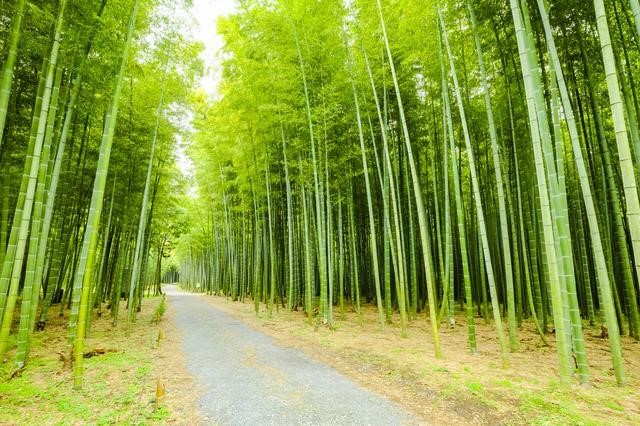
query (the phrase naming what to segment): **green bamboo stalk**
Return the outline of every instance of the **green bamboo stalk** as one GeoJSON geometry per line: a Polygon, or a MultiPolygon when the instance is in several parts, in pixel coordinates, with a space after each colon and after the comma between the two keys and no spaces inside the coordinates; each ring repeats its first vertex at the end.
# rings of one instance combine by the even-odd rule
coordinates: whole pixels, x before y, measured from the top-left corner
{"type": "Polygon", "coordinates": [[[0,321],[3,317],[9,290],[13,268],[18,248],[18,243],[22,222],[26,199],[26,195],[31,173],[37,131],[39,126],[40,112],[42,107],[43,95],[46,88],[46,82],[47,72],[49,65],[49,58],[45,57],[40,74],[39,83],[34,109],[32,115],[32,120],[27,151],[23,173],[14,211],[13,219],[9,234],[7,249],[3,261],[2,271],[0,277],[0,321]]]}
{"type": "MultiPolygon", "coordinates": [[[[269,266],[269,281],[268,304],[268,315],[270,319],[273,313],[273,309],[275,304],[276,278],[276,270],[274,234],[274,228],[272,216],[271,189],[271,182],[269,162],[269,155],[267,154],[265,161],[265,178],[267,202],[267,214],[268,224],[267,228],[268,232],[268,244],[269,266]]],[[[228,243],[230,246],[230,241],[228,243]]]]}
{"type": "Polygon", "coordinates": [[[156,112],[156,118],[146,177],[142,201],[139,218],[137,236],[135,244],[135,248],[132,274],[129,289],[129,302],[127,314],[127,334],[128,334],[136,307],[132,302],[134,299],[134,292],[139,284],[140,266],[141,261],[143,240],[145,227],[147,226],[147,207],[149,195],[149,189],[151,182],[151,176],[158,135],[159,128],[162,116],[168,69],[168,63],[166,63],[163,76],[160,97],[156,112]]]}
{"type": "Polygon", "coordinates": [[[362,162],[363,173],[365,182],[365,188],[367,196],[367,201],[369,220],[370,247],[372,255],[373,273],[376,296],[376,302],[378,313],[378,319],[381,330],[384,328],[384,313],[382,305],[382,301],[378,252],[373,203],[372,199],[371,188],[369,177],[369,170],[365,146],[358,98],[354,83],[352,78],[351,82],[356,114],[356,120],[358,128],[358,132],[362,162]]]}
{"type": "MultiPolygon", "coordinates": [[[[354,210],[354,203],[353,184],[350,179],[349,184],[348,213],[350,249],[351,251],[350,258],[350,263],[352,267],[352,274],[351,285],[354,290],[354,297],[352,302],[355,304],[355,310],[358,316],[360,323],[362,322],[362,316],[360,294],[360,278],[359,265],[357,251],[356,226],[354,210]]],[[[378,306],[378,317],[381,328],[383,327],[384,321],[380,303],[378,306]]],[[[375,241],[369,241],[372,246],[376,244],[375,241]]]]}
{"type": "Polygon", "coordinates": [[[20,0],[15,6],[11,28],[8,40],[8,53],[0,71],[0,146],[2,145],[3,137],[8,110],[14,74],[14,70],[17,57],[19,41],[21,34],[21,28],[27,2],[27,0],[20,0]]]}
{"type": "Polygon", "coordinates": [[[408,129],[403,106],[401,94],[385,26],[380,0],[377,0],[377,4],[384,42],[392,76],[397,100],[404,143],[409,162],[409,169],[411,174],[418,217],[420,232],[428,296],[429,310],[435,354],[438,357],[442,356],[439,339],[438,327],[436,313],[436,302],[433,287],[434,278],[431,254],[431,245],[429,233],[429,226],[427,221],[426,212],[422,196],[417,169],[413,153],[408,129]]]}
{"type": "Polygon", "coordinates": [[[563,305],[562,288],[556,254],[556,240],[551,211],[550,198],[545,169],[545,165],[538,119],[539,111],[536,106],[535,91],[540,92],[540,83],[532,73],[538,72],[532,63],[521,9],[518,0],[510,0],[511,7],[523,76],[533,149],[539,200],[543,229],[545,261],[547,266],[543,269],[548,273],[548,279],[552,303],[559,361],[559,370],[560,380],[564,383],[569,383],[571,374],[569,359],[569,344],[567,338],[563,305]]]}
{"type": "Polygon", "coordinates": [[[58,100],[62,75],[62,68],[58,67],[55,74],[47,122],[46,136],[44,140],[40,162],[32,215],[27,260],[20,312],[20,321],[17,339],[16,366],[20,368],[24,367],[29,353],[31,336],[35,321],[35,312],[41,287],[41,280],[37,279],[38,263],[44,263],[44,253],[39,257],[39,242],[42,236],[42,227],[43,201],[46,196],[45,191],[45,183],[51,148],[51,143],[53,131],[53,125],[56,117],[58,100]]]}
{"type": "MultiPolygon", "coordinates": [[[[43,271],[45,255],[49,238],[50,229],[54,211],[55,202],[62,163],[64,156],[71,123],[75,113],[77,99],[81,90],[85,69],[85,64],[91,48],[93,40],[97,31],[94,31],[91,35],[89,40],[85,48],[85,54],[79,67],[78,72],[73,81],[73,87],[66,111],[51,175],[51,179],[47,191],[45,214],[42,229],[42,233],[39,241],[38,258],[38,263],[35,276],[37,281],[35,285],[38,289],[44,279],[44,275],[43,271]]],[[[107,0],[102,0],[97,13],[98,19],[102,16],[107,0]]],[[[46,317],[46,310],[48,307],[42,310],[43,315],[39,321],[44,322],[46,317]]],[[[52,296],[52,293],[46,296],[52,296]]]]}
{"type": "MultiPolygon", "coordinates": [[[[380,178],[381,188],[383,192],[383,203],[386,240],[389,244],[384,249],[391,248],[391,255],[394,265],[397,301],[401,319],[401,327],[403,336],[407,335],[407,316],[405,298],[406,274],[404,248],[401,238],[403,234],[401,227],[401,220],[400,203],[398,192],[396,174],[391,161],[388,139],[388,130],[385,122],[382,117],[380,106],[367,55],[363,51],[368,71],[377,114],[381,128],[381,135],[383,143],[384,170],[381,174],[373,130],[370,120],[369,125],[371,132],[371,139],[374,146],[376,165],[380,178]],[[393,219],[393,229],[391,225],[389,215],[389,204],[391,204],[393,219]]],[[[387,306],[387,321],[390,322],[392,310],[390,280],[387,276],[388,269],[385,263],[385,302],[387,306]]],[[[352,85],[355,99],[357,94],[353,80],[352,85]]]]}
{"type": "MultiPolygon", "coordinates": [[[[454,282],[453,235],[453,230],[451,222],[449,178],[449,158],[447,144],[449,136],[453,137],[453,131],[449,132],[447,111],[449,113],[448,96],[448,87],[446,83],[442,60],[441,43],[439,43],[439,58],[441,61],[443,100],[442,104],[443,134],[443,152],[444,198],[445,240],[444,279],[444,285],[441,309],[438,318],[440,324],[445,309],[447,310],[449,326],[454,328],[455,324],[454,307],[454,282]],[[447,96],[446,103],[444,97],[447,96]]],[[[435,177],[433,181],[434,189],[434,201],[438,201],[435,177]]],[[[434,154],[437,159],[437,152],[434,154]]],[[[472,306],[472,302],[468,307],[472,306]]]]}
{"type": "MultiPolygon", "coordinates": [[[[622,369],[622,362],[619,338],[617,334],[615,312],[611,302],[612,298],[611,284],[609,280],[610,274],[605,259],[598,218],[586,166],[582,154],[578,132],[571,104],[562,69],[549,23],[546,5],[543,0],[538,0],[538,4],[545,30],[550,55],[559,87],[564,113],[568,126],[575,163],[586,211],[596,266],[596,272],[602,296],[601,304],[605,312],[605,319],[610,330],[609,339],[615,370],[622,369]]],[[[586,365],[578,364],[581,382],[586,383],[588,379],[588,373],[586,365]]],[[[573,322],[581,321],[576,299],[572,301],[572,308],[573,322]]],[[[577,350],[584,351],[584,341],[580,338],[574,344],[583,346],[577,350]]],[[[586,290],[590,292],[590,288],[586,290]]]]}
{"type": "MultiPolygon", "coordinates": [[[[9,292],[2,316],[2,324],[0,328],[0,356],[4,355],[7,349],[9,333],[18,294],[18,289],[22,273],[22,268],[33,207],[39,170],[41,153],[43,148],[47,121],[54,83],[54,77],[61,42],[65,11],[67,0],[60,0],[53,41],[47,67],[42,69],[46,71],[46,79],[41,100],[37,99],[34,115],[39,115],[36,125],[35,117],[31,128],[37,131],[29,136],[34,138],[32,155],[28,155],[25,166],[30,165],[29,173],[23,176],[23,182],[28,179],[24,198],[18,200],[18,207],[23,200],[22,214],[20,218],[17,239],[17,243],[13,258],[8,255],[5,259],[5,264],[8,260],[13,261],[10,274],[9,292]],[[38,111],[38,102],[42,103],[38,111]]],[[[3,273],[2,280],[5,279],[5,268],[3,264],[3,273]]],[[[0,294],[4,292],[0,282],[0,294]]]]}
{"type": "Polygon", "coordinates": [[[492,156],[498,196],[500,231],[502,246],[502,253],[504,260],[504,272],[506,279],[507,307],[509,331],[510,347],[511,351],[518,351],[519,345],[517,331],[516,309],[515,305],[513,271],[509,230],[509,226],[507,218],[504,190],[505,185],[503,181],[500,159],[500,151],[497,140],[497,135],[487,77],[480,40],[477,30],[477,25],[474,11],[471,2],[467,1],[473,31],[481,78],[491,145],[492,156]]]}
{"type": "MultiPolygon", "coordinates": [[[[409,227],[409,251],[410,273],[410,291],[411,295],[410,306],[410,315],[412,319],[417,319],[418,303],[418,282],[417,259],[417,255],[415,235],[414,207],[412,203],[412,195],[410,187],[410,182],[408,176],[404,178],[406,195],[409,227]]],[[[405,169],[408,169],[408,164],[405,164],[405,169]]],[[[407,162],[406,157],[405,158],[405,162],[407,162]]]]}
{"type": "Polygon", "coordinates": [[[325,230],[324,199],[318,171],[318,162],[316,156],[316,148],[308,86],[303,58],[299,41],[295,27],[292,23],[294,34],[305,97],[305,102],[309,132],[309,138],[311,143],[316,211],[316,227],[318,242],[318,263],[320,283],[320,315],[323,316],[326,303],[327,271],[327,249],[325,230]]]}
{"type": "Polygon", "coordinates": [[[499,339],[503,364],[508,365],[509,353],[509,349],[504,335],[500,310],[496,287],[496,283],[486,227],[484,213],[474,157],[463,104],[454,62],[450,47],[446,28],[443,15],[441,10],[438,10],[439,15],[443,39],[449,59],[451,73],[454,84],[454,90],[457,100],[467,153],[470,173],[476,207],[479,230],[483,251],[495,324],[496,329],[499,339]]]}
{"type": "MultiPolygon", "coordinates": [[[[464,210],[456,152],[453,130],[453,126],[450,108],[448,84],[446,78],[445,66],[442,58],[441,43],[439,43],[439,54],[441,67],[442,81],[442,92],[447,133],[445,131],[445,139],[448,135],[448,142],[444,139],[445,150],[445,155],[447,152],[446,145],[449,144],[449,150],[451,157],[451,165],[458,233],[458,241],[462,263],[466,305],[467,329],[467,337],[470,350],[472,354],[477,354],[477,343],[475,331],[475,322],[473,312],[473,301],[471,283],[471,277],[467,244],[467,235],[466,231],[464,210]]],[[[482,274],[483,280],[485,274],[482,274]]],[[[438,35],[440,38],[440,31],[438,35]]]]}
{"type": "Polygon", "coordinates": [[[95,262],[94,260],[98,237],[98,231],[112,145],[119,105],[119,100],[122,90],[124,73],[132,42],[136,19],[139,8],[139,0],[135,0],[132,9],[118,73],[116,78],[113,96],[105,118],[105,123],[96,173],[85,234],[83,239],[82,252],[76,275],[76,280],[82,283],[81,288],[81,295],[74,346],[74,388],[78,389],[82,387],[83,375],[83,356],[86,319],[89,309],[88,305],[92,274],[95,262]]]}
{"type": "Polygon", "coordinates": [[[282,145],[285,176],[286,193],[287,215],[287,230],[288,264],[288,272],[287,311],[290,315],[292,309],[294,296],[293,291],[295,285],[294,272],[294,245],[293,222],[293,211],[291,185],[288,167],[286,149],[286,142],[284,128],[281,124],[281,135],[282,145]]]}
{"type": "MultiPolygon", "coordinates": [[[[114,177],[113,181],[109,211],[107,219],[107,223],[104,229],[105,235],[103,239],[103,244],[99,269],[98,270],[98,274],[96,278],[96,285],[100,287],[97,296],[98,310],[98,315],[101,316],[104,290],[106,286],[104,282],[104,273],[108,263],[109,254],[109,250],[113,244],[113,232],[112,227],[113,207],[115,198],[117,174],[114,177]]],[[[89,316],[87,320],[87,333],[90,333],[91,320],[92,316],[89,316]]],[[[89,307],[95,307],[94,302],[89,307]]]]}
{"type": "Polygon", "coordinates": [[[630,0],[631,9],[634,17],[634,20],[636,35],[639,39],[640,37],[640,4],[639,0],[630,0]]]}
{"type": "Polygon", "coordinates": [[[0,204],[0,265],[4,264],[4,258],[6,254],[8,239],[9,215],[9,174],[4,174],[2,178],[2,187],[0,204]]]}
{"type": "Polygon", "coordinates": [[[343,210],[343,204],[340,190],[338,190],[338,230],[338,289],[339,293],[338,297],[339,309],[341,319],[345,319],[344,302],[345,267],[344,240],[343,210]]]}
{"type": "Polygon", "coordinates": [[[324,150],[325,156],[324,162],[325,166],[325,175],[326,212],[325,227],[327,244],[326,248],[327,256],[327,295],[326,310],[324,319],[331,327],[333,323],[333,306],[334,302],[333,298],[334,276],[334,244],[333,219],[330,184],[329,182],[328,155],[328,146],[325,115],[324,110],[325,103],[323,95],[324,150]]]}
{"type": "MultiPolygon", "coordinates": [[[[607,84],[619,158],[626,204],[626,215],[631,236],[633,253],[636,260],[640,254],[640,206],[633,163],[624,116],[624,108],[621,98],[616,66],[607,20],[606,11],[602,0],[594,0],[595,14],[605,70],[607,84]]],[[[614,368],[619,386],[625,383],[625,378],[621,363],[614,362],[614,368]]],[[[613,330],[609,328],[609,333],[617,331],[617,323],[613,323],[613,330]]],[[[636,271],[639,272],[638,263],[636,263],[636,271]]]]}
{"type": "MultiPolygon", "coordinates": [[[[254,220],[253,229],[254,227],[253,238],[254,247],[253,256],[254,267],[252,293],[254,305],[254,310],[256,317],[259,315],[259,297],[258,297],[260,286],[260,265],[261,267],[260,257],[261,253],[260,248],[261,243],[260,238],[262,233],[258,210],[258,202],[252,183],[251,187],[253,206],[253,212],[254,220]]],[[[219,262],[214,262],[217,267],[219,262]]]]}

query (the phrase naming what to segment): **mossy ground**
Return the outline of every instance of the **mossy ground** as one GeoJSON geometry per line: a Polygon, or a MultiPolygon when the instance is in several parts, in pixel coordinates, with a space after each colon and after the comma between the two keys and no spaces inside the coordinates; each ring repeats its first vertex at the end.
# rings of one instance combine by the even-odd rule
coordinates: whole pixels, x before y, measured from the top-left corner
{"type": "Polygon", "coordinates": [[[121,304],[118,325],[114,327],[108,310],[104,309],[102,317],[93,319],[90,336],[86,339],[85,352],[97,349],[106,349],[107,353],[85,359],[84,385],[81,390],[74,390],[71,370],[62,360],[67,356],[66,339],[67,314],[59,318],[57,309],[52,311],[45,331],[34,333],[32,350],[28,365],[19,375],[9,379],[14,367],[13,352],[7,354],[5,363],[0,366],[0,424],[7,425],[48,424],[64,425],[87,424],[105,425],[114,424],[162,424],[184,414],[175,408],[176,400],[172,399],[171,391],[175,391],[178,386],[171,386],[176,369],[166,369],[168,358],[175,351],[174,342],[165,347],[166,337],[158,343],[159,333],[166,334],[166,320],[156,321],[157,309],[161,298],[144,298],[141,310],[127,337],[125,303],[121,304]],[[165,403],[158,406],[154,403],[158,379],[168,389],[165,403]]]}

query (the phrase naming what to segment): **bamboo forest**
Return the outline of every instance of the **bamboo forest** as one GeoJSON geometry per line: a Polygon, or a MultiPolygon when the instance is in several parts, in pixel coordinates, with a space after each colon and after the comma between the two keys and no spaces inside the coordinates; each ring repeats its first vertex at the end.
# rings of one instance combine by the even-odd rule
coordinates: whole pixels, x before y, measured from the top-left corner
{"type": "Polygon", "coordinates": [[[0,424],[640,424],[640,86],[640,0],[0,0],[0,424]]]}

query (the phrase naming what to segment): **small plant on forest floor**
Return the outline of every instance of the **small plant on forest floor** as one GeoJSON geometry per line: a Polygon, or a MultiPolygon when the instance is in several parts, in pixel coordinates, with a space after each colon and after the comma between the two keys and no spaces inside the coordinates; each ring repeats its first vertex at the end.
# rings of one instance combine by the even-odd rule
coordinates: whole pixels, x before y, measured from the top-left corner
{"type": "Polygon", "coordinates": [[[162,298],[155,311],[154,316],[154,320],[157,325],[166,311],[166,296],[162,294],[162,298]]]}
{"type": "Polygon", "coordinates": [[[170,415],[170,411],[164,407],[160,407],[155,410],[154,410],[150,416],[150,419],[156,421],[161,421],[166,419],[171,416],[170,415]]]}
{"type": "MultiPolygon", "coordinates": [[[[162,329],[159,329],[158,332],[157,336],[155,339],[155,347],[158,348],[159,348],[162,341],[164,337],[164,333],[162,329]]],[[[152,346],[154,346],[153,343],[152,346]]]]}

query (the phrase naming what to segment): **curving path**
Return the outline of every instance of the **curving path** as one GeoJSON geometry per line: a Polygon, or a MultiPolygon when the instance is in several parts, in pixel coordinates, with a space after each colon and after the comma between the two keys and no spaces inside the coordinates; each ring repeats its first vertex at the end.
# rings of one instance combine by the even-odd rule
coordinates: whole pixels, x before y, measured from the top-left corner
{"type": "Polygon", "coordinates": [[[415,423],[415,419],[394,403],[359,386],[329,367],[312,360],[299,350],[281,347],[271,338],[230,317],[204,301],[201,297],[181,292],[174,286],[166,286],[166,293],[175,311],[174,319],[183,336],[183,348],[186,355],[188,370],[205,389],[197,405],[206,421],[226,425],[392,425],[415,423]]]}

